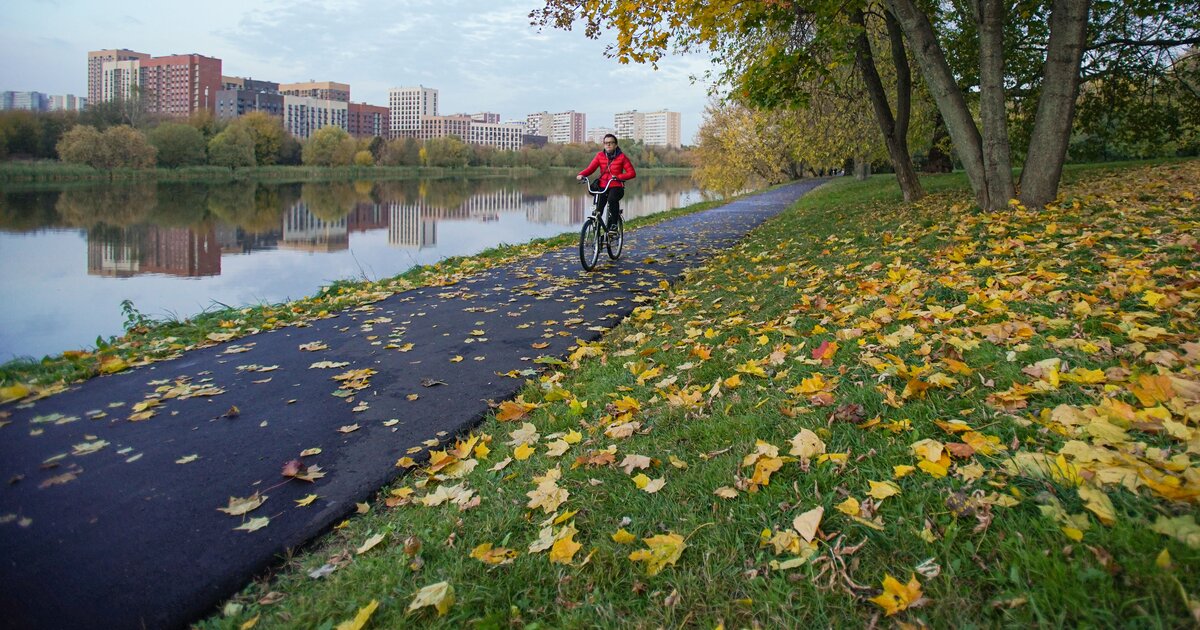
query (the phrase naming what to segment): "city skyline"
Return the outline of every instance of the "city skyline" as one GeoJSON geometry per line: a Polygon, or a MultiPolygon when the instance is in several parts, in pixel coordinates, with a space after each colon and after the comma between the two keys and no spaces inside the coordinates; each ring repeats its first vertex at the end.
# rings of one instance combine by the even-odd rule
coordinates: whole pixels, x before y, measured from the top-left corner
{"type": "Polygon", "coordinates": [[[702,56],[664,58],[657,73],[648,66],[620,64],[603,56],[605,42],[588,40],[578,31],[537,30],[529,25],[528,14],[539,1],[501,8],[476,0],[441,2],[410,1],[368,5],[354,1],[271,3],[252,4],[215,0],[203,13],[185,15],[192,31],[181,37],[174,22],[185,16],[179,9],[137,1],[114,9],[87,5],[77,0],[63,0],[0,8],[0,50],[16,61],[0,68],[0,89],[87,94],[87,51],[123,47],[159,55],[196,53],[223,59],[223,74],[282,82],[335,81],[352,85],[354,101],[385,105],[392,87],[423,84],[437,86],[441,95],[440,112],[499,112],[504,120],[522,119],[531,112],[576,110],[587,115],[589,126],[604,124],[620,111],[681,111],[682,142],[692,144],[707,98],[704,82],[690,83],[689,74],[701,75],[711,66],[702,56]],[[420,33],[416,43],[407,37],[420,33]]]}

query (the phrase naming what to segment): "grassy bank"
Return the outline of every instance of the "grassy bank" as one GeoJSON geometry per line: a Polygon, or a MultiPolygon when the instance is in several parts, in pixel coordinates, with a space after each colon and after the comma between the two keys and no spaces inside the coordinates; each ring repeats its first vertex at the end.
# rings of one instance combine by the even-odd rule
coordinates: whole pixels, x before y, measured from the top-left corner
{"type": "MultiPolygon", "coordinates": [[[[453,177],[518,177],[535,175],[543,171],[530,167],[471,167],[455,168],[399,166],[355,166],[333,167],[295,166],[266,166],[234,169],[212,166],[199,166],[174,169],[162,168],[140,169],[125,168],[108,170],[56,162],[0,162],[0,184],[24,184],[90,182],[146,182],[150,181],[219,183],[235,181],[299,182],[367,180],[393,180],[453,177]]],[[[645,175],[689,175],[691,168],[655,167],[640,169],[645,175]]],[[[563,167],[546,169],[551,172],[573,172],[579,170],[563,167]]]]}
{"type": "MultiPolygon", "coordinates": [[[[451,257],[436,264],[415,267],[397,276],[373,282],[347,280],[331,284],[316,295],[292,302],[213,310],[182,320],[154,320],[140,313],[130,304],[126,313],[126,335],[109,339],[98,338],[96,351],[71,351],[37,360],[16,360],[0,365],[0,402],[31,396],[45,396],[61,391],[69,383],[175,357],[188,350],[234,339],[261,331],[284,327],[326,316],[331,312],[380,300],[398,292],[422,286],[453,284],[465,275],[524,257],[539,255],[549,250],[575,243],[578,236],[574,231],[554,237],[534,240],[523,244],[498,246],[469,257],[451,257]]],[[[628,221],[627,226],[633,229],[709,208],[726,202],[708,201],[628,221]]]]}
{"type": "Polygon", "coordinates": [[[544,627],[858,627],[896,622],[918,626],[1183,627],[1200,616],[1200,529],[1195,520],[1200,492],[1200,331],[1200,208],[1194,195],[1200,161],[1165,166],[1075,173],[1061,203],[1037,212],[976,213],[960,176],[926,178],[931,195],[914,205],[900,204],[890,178],[833,182],[673,287],[665,287],[597,345],[581,344],[566,363],[532,378],[518,403],[508,403],[455,445],[397,462],[412,472],[270,579],[251,585],[202,627],[327,627],[359,617],[375,627],[501,627],[532,624],[544,627]]]}

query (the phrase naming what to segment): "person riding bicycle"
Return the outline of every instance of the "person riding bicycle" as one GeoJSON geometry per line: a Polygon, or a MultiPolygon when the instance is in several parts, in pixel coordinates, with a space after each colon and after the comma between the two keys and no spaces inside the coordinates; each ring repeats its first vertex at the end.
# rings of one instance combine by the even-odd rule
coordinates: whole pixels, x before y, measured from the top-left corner
{"type": "Polygon", "coordinates": [[[620,202],[624,194],[624,182],[636,178],[636,172],[631,162],[618,146],[616,135],[608,134],[603,137],[603,150],[597,153],[588,166],[577,175],[577,180],[582,180],[596,170],[601,169],[597,184],[599,190],[609,186],[606,192],[601,194],[597,202],[597,208],[603,208],[607,202],[609,210],[609,222],[615,222],[621,215],[620,202]]]}

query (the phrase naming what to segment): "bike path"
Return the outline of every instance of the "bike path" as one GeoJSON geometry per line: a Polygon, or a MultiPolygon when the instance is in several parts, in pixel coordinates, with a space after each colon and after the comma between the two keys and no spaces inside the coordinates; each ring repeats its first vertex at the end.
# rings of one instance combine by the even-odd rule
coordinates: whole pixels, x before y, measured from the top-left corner
{"type": "Polygon", "coordinates": [[[593,273],[581,272],[575,246],[472,275],[456,285],[411,290],[310,324],[253,335],[116,375],[92,379],[35,404],[0,406],[0,626],[15,628],[174,628],[200,619],[287,553],[331,528],[403,471],[394,465],[413,448],[446,441],[477,423],[488,411],[488,403],[513,397],[525,381],[504,373],[535,368],[538,356],[564,357],[578,339],[593,340],[622,320],[662,280],[672,281],[713,254],[726,249],[821,182],[804,181],[627,233],[623,259],[611,263],[605,255],[593,273]],[[326,473],[311,483],[282,476],[284,463],[297,459],[326,473]],[[222,513],[232,497],[249,497],[257,492],[268,499],[244,517],[222,513]],[[346,388],[332,377],[365,367],[376,371],[361,390],[346,388]],[[236,531],[235,527],[264,515],[270,523],[254,532],[236,531]],[[149,419],[130,421],[147,401],[158,401],[149,419]],[[319,497],[307,507],[295,503],[312,493],[319,497]],[[336,368],[309,367],[316,362],[346,363],[336,368]]]}

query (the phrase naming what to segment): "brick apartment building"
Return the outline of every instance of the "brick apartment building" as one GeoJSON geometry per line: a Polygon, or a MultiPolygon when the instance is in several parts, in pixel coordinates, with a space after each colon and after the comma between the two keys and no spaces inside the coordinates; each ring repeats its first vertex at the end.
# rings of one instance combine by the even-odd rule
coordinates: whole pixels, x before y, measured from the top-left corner
{"type": "Polygon", "coordinates": [[[348,130],[351,135],[358,138],[365,138],[380,137],[386,139],[390,138],[390,111],[389,107],[370,105],[366,103],[348,103],[348,130]]]}
{"type": "Polygon", "coordinates": [[[202,110],[206,110],[215,113],[217,96],[222,87],[222,60],[197,54],[186,54],[151,58],[140,61],[142,93],[147,112],[171,116],[185,117],[202,110]]]}
{"type": "Polygon", "coordinates": [[[103,68],[105,62],[128,61],[138,61],[151,58],[149,54],[134,51],[126,49],[107,49],[88,52],[87,81],[87,95],[88,103],[95,104],[105,101],[102,94],[103,68]]]}

